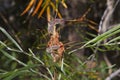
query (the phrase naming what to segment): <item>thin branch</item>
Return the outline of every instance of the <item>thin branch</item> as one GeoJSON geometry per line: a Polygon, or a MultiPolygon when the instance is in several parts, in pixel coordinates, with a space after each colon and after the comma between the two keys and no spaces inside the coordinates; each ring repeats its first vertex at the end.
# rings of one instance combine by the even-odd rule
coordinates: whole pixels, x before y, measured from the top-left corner
{"type": "Polygon", "coordinates": [[[105,10],[100,22],[99,27],[99,34],[106,32],[110,24],[110,20],[114,11],[120,0],[118,0],[115,2],[115,0],[107,0],[107,6],[106,10],[105,10]],[[115,5],[113,4],[115,3],[115,5]]]}
{"type": "Polygon", "coordinates": [[[114,72],[109,76],[104,80],[111,80],[115,77],[119,75],[120,71],[120,69],[118,69],[118,70],[114,72]]]}
{"type": "MultiPolygon", "coordinates": [[[[108,67],[111,67],[112,65],[108,58],[107,58],[106,54],[103,54],[104,59],[108,67]]],[[[113,68],[109,68],[108,73],[111,74],[113,70],[111,69],[113,68]]]]}

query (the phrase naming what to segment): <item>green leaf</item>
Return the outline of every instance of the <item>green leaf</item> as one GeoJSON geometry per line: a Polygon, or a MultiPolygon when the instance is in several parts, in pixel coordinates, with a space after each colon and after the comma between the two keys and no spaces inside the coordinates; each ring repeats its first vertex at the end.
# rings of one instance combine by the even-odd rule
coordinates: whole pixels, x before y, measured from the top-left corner
{"type": "Polygon", "coordinates": [[[68,54],[70,54],[80,49],[83,49],[85,47],[89,47],[97,45],[97,44],[106,39],[109,37],[110,37],[118,33],[120,33],[120,24],[116,25],[118,26],[113,26],[113,28],[104,33],[100,35],[99,35],[91,40],[89,41],[81,47],[76,49],[69,52],[68,54]]]}
{"type": "Polygon", "coordinates": [[[120,32],[120,25],[116,26],[113,28],[104,33],[100,35],[99,35],[93,39],[89,41],[85,44],[82,46],[82,48],[86,46],[91,43],[97,43],[101,41],[106,39],[107,38],[116,34],[120,32]]]}
{"type": "Polygon", "coordinates": [[[1,76],[0,75],[0,79],[5,80],[11,80],[17,76],[21,75],[22,74],[28,72],[26,73],[30,72],[29,69],[39,66],[41,65],[38,64],[34,64],[36,65],[28,65],[22,68],[14,70],[15,71],[12,71],[5,73],[1,76]]]}
{"type": "Polygon", "coordinates": [[[23,51],[21,47],[19,45],[10,35],[4,28],[0,27],[0,29],[8,38],[9,39],[14,43],[19,50],[23,51]]]}
{"type": "Polygon", "coordinates": [[[28,66],[26,64],[17,59],[13,56],[12,56],[8,53],[2,50],[0,50],[5,56],[13,60],[18,62],[20,64],[24,66],[28,66]]]}

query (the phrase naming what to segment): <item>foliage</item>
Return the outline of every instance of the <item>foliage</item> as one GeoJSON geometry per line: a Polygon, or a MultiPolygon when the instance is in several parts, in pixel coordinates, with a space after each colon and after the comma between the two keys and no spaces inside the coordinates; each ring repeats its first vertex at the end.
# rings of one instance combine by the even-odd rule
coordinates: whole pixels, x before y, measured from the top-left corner
{"type": "MultiPolygon", "coordinates": [[[[70,80],[77,79],[75,80],[82,79],[80,80],[90,79],[88,80],[104,79],[106,75],[107,77],[107,70],[110,68],[104,63],[106,62],[100,62],[100,64],[94,63],[98,65],[95,65],[94,68],[88,68],[88,67],[87,63],[89,63],[89,59],[88,57],[87,61],[84,59],[83,60],[76,56],[77,55],[71,54],[72,55],[67,54],[67,51],[64,56],[64,57],[60,63],[55,63],[51,60],[51,56],[47,53],[45,52],[41,53],[44,55],[41,57],[39,56],[34,54],[30,48],[28,52],[23,51],[14,39],[2,28],[0,28],[0,29],[11,41],[16,47],[16,48],[9,47],[7,44],[1,41],[1,46],[0,50],[2,58],[1,57],[1,61],[2,61],[6,60],[6,62],[2,64],[4,64],[4,68],[1,68],[1,74],[0,78],[3,80],[20,79],[20,80],[22,79],[39,80],[43,80],[45,79],[50,80],[55,78],[54,75],[54,69],[57,73],[56,74],[58,80],[70,80]],[[26,61],[26,63],[24,63],[18,59],[18,54],[24,55],[28,56],[29,60],[26,61]],[[7,69],[7,65],[10,65],[9,70],[5,70],[7,69]],[[21,67],[18,67],[18,65],[21,65],[21,67]],[[6,59],[7,57],[7,60],[6,59]],[[24,74],[26,75],[23,75],[24,74]]],[[[119,31],[120,26],[116,26],[116,27],[110,30],[103,34],[96,37],[92,40],[88,41],[84,46],[89,45],[89,46],[94,48],[94,46],[90,46],[90,42],[96,44],[100,41],[105,39],[108,37],[104,37],[107,33],[114,32],[114,33],[109,36],[110,37],[112,36],[119,31]],[[102,39],[103,36],[104,39],[102,39]],[[100,36],[101,38],[99,38],[100,36]],[[96,41],[97,40],[99,41],[96,41]]],[[[108,42],[112,42],[116,41],[116,38],[115,38],[108,42]]],[[[107,45],[105,43],[104,45],[108,46],[111,44],[107,45]]],[[[116,43],[111,43],[114,44],[116,43]]],[[[91,65],[93,65],[92,63],[91,65]]]]}
{"type": "MultiPolygon", "coordinates": [[[[88,32],[87,31],[86,34],[88,33],[90,36],[95,37],[92,40],[88,39],[85,37],[84,41],[80,43],[72,44],[72,48],[73,47],[76,45],[80,46],[82,44],[83,46],[71,51],[65,48],[65,52],[63,53],[64,50],[62,50],[60,54],[61,55],[60,58],[62,58],[58,61],[53,61],[51,54],[46,52],[45,50],[41,49],[41,51],[35,51],[30,48],[29,48],[26,50],[24,50],[18,42],[14,39],[12,35],[10,35],[8,31],[2,27],[0,27],[0,31],[7,37],[7,39],[3,41],[1,39],[0,44],[0,56],[1,56],[0,60],[2,64],[1,63],[0,70],[0,80],[104,80],[109,74],[109,70],[111,69],[114,71],[116,65],[114,65],[108,66],[106,62],[103,60],[99,61],[99,54],[98,52],[104,53],[111,50],[120,50],[119,47],[119,41],[120,37],[116,35],[119,34],[120,30],[120,25],[115,25],[115,26],[106,32],[98,36],[88,32]],[[75,52],[81,49],[86,49],[84,48],[89,48],[93,51],[91,51],[92,55],[88,56],[78,56],[74,53],[77,53],[75,52]],[[105,43],[101,43],[105,41],[107,42],[105,43]],[[23,59],[24,57],[24,61],[23,59]]],[[[46,9],[47,15],[47,20],[50,21],[51,21],[52,14],[51,13],[51,6],[53,10],[53,11],[57,13],[60,19],[62,17],[57,7],[60,2],[66,9],[67,7],[67,6],[64,0],[56,0],[55,4],[52,0],[38,0],[38,4],[36,4],[36,0],[31,0],[26,8],[21,15],[25,14],[26,13],[33,9],[34,10],[30,13],[33,17],[40,9],[40,11],[38,15],[39,18],[42,17],[42,16],[46,9]],[[36,8],[33,7],[35,6],[36,8]]],[[[51,35],[50,33],[50,40],[48,43],[48,48],[54,45],[49,42],[53,43],[55,42],[53,38],[53,36],[57,36],[58,37],[54,39],[58,41],[54,44],[59,43],[56,45],[62,45],[62,49],[64,48],[63,46],[65,43],[64,44],[60,41],[59,40],[59,36],[60,35],[55,33],[58,33],[56,29],[51,35]]],[[[43,40],[49,37],[44,36],[47,34],[47,31],[45,31],[45,34],[40,36],[43,40]]],[[[38,44],[43,47],[45,45],[47,45],[47,42],[46,44],[42,43],[38,44]]],[[[34,48],[36,48],[35,44],[31,46],[34,48]]],[[[48,28],[50,24],[48,21],[48,28]]],[[[56,24],[57,23],[52,24],[55,26],[56,24]]],[[[80,34],[79,34],[77,35],[84,36],[80,34]]],[[[38,40],[39,40],[38,36],[37,39],[38,40]]],[[[60,52],[61,51],[58,51],[56,52],[60,52]]]]}

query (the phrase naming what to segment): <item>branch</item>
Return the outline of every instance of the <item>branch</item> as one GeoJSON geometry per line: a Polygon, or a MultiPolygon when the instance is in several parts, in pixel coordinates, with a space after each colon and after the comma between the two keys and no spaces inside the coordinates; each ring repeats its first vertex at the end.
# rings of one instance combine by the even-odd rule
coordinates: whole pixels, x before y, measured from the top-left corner
{"type": "Polygon", "coordinates": [[[119,75],[120,71],[120,69],[118,69],[118,70],[114,72],[104,80],[113,80],[111,79],[119,75]]]}
{"type": "Polygon", "coordinates": [[[102,17],[99,25],[99,34],[101,34],[107,31],[109,25],[110,26],[110,20],[112,18],[112,15],[117,5],[117,6],[120,0],[117,0],[116,3],[115,0],[107,0],[107,7],[106,10],[104,12],[103,16],[102,17]],[[115,3],[115,4],[114,4],[115,3]]]}

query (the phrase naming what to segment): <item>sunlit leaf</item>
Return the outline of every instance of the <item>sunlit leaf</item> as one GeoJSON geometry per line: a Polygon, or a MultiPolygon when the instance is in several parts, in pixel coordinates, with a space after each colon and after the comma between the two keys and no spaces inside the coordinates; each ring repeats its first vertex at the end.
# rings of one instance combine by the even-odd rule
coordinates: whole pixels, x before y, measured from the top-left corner
{"type": "Polygon", "coordinates": [[[45,4],[40,12],[38,16],[38,18],[40,18],[49,4],[50,0],[47,0],[45,4]]]}
{"type": "Polygon", "coordinates": [[[63,18],[62,17],[59,11],[55,6],[53,2],[50,2],[50,4],[55,12],[56,12],[59,17],[59,18],[63,18]]]}
{"type": "Polygon", "coordinates": [[[44,0],[39,0],[38,4],[34,11],[32,15],[33,16],[38,12],[39,8],[40,8],[43,1],[44,0]]]}
{"type": "Polygon", "coordinates": [[[50,7],[48,5],[47,10],[47,19],[49,22],[51,17],[50,14],[51,16],[50,11],[50,7]]]}
{"type": "Polygon", "coordinates": [[[65,0],[62,0],[61,2],[64,7],[67,8],[67,6],[65,2],[65,0]]]}
{"type": "Polygon", "coordinates": [[[30,10],[30,9],[36,1],[37,0],[31,0],[26,8],[22,13],[21,15],[23,15],[30,10]]]}

